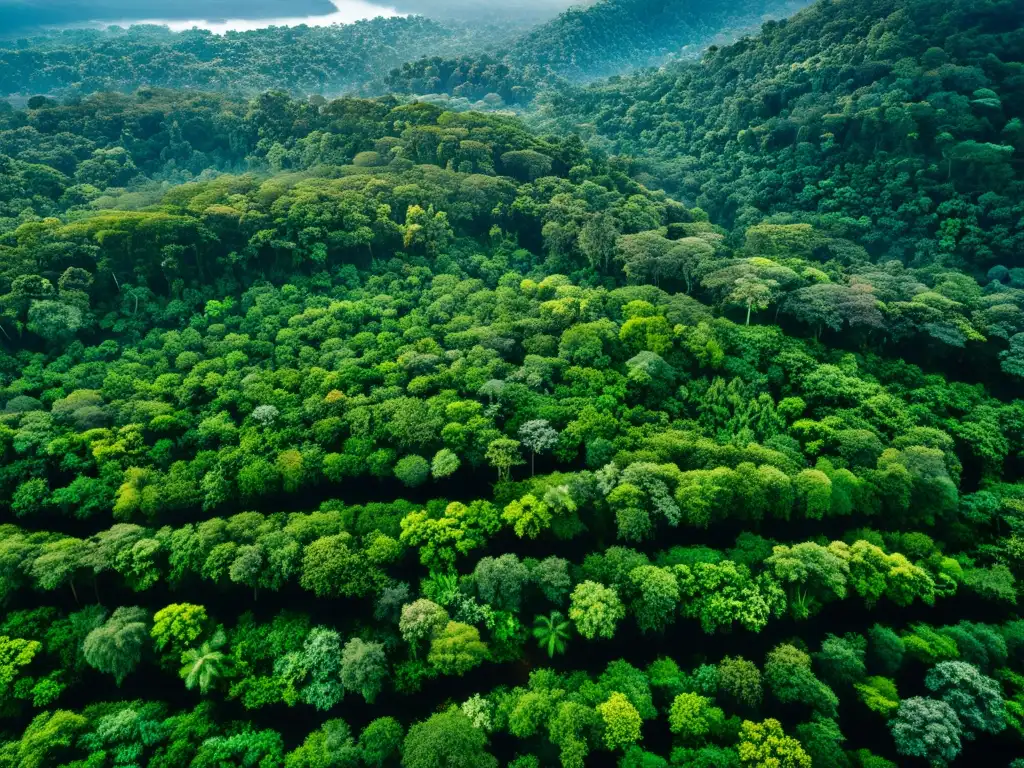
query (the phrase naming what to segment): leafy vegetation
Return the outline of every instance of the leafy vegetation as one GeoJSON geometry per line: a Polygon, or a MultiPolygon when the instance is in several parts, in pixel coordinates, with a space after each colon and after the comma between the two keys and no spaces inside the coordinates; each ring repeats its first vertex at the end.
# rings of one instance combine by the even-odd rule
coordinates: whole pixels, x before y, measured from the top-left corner
{"type": "Polygon", "coordinates": [[[716,1],[695,6],[657,0],[603,0],[580,7],[571,7],[561,15],[522,34],[489,55],[475,51],[452,57],[437,55],[409,60],[391,71],[385,82],[388,91],[420,95],[420,99],[437,101],[450,108],[491,110],[504,107],[526,107],[540,94],[564,90],[570,82],[586,81],[655,65],[674,58],[692,60],[712,42],[725,40],[757,25],[766,18],[784,16],[806,4],[801,0],[761,0],[740,4],[716,1]]]}
{"type": "MultiPolygon", "coordinates": [[[[676,66],[553,98],[553,113],[602,137],[617,152],[656,162],[659,177],[725,227],[747,227],[764,221],[812,223],[862,244],[873,259],[896,259],[906,264],[957,266],[979,277],[1004,264],[1009,267],[1020,242],[1020,152],[1024,149],[1019,54],[1021,16],[1015,4],[978,0],[950,5],[913,0],[856,0],[852,3],[818,3],[790,19],[766,24],[761,35],[709,53],[699,66],[676,66]]],[[[1008,281],[1004,267],[992,276],[1008,281]]]]}
{"type": "Polygon", "coordinates": [[[0,42],[0,95],[61,92],[87,94],[99,91],[132,91],[141,86],[224,91],[247,94],[276,88],[299,94],[333,95],[360,90],[380,81],[380,75],[410,59],[429,54],[459,54],[491,46],[502,33],[493,25],[433,21],[420,16],[371,19],[350,24],[318,27],[277,27],[218,35],[199,29],[174,34],[164,27],[141,25],[103,30],[69,29],[0,42]]]}
{"type": "MultiPolygon", "coordinates": [[[[950,9],[908,0],[828,2],[687,66],[541,97],[549,133],[502,113],[446,110],[425,101],[211,93],[153,88],[68,98],[36,97],[0,113],[0,768],[399,766],[841,768],[1017,762],[1024,742],[1024,623],[1018,611],[1024,567],[1024,401],[1014,398],[1024,364],[1024,287],[1015,230],[1021,190],[1011,127],[1020,112],[1016,8],[967,0],[950,9]],[[902,108],[914,140],[882,131],[902,108]],[[596,122],[589,136],[563,129],[589,110],[596,122]],[[793,144],[771,138],[784,121],[799,122],[793,144]]],[[[517,88],[517,70],[495,57],[490,74],[517,88]]]]}
{"type": "Polygon", "coordinates": [[[522,67],[530,65],[550,70],[571,80],[590,79],[620,74],[631,69],[655,65],[672,56],[682,55],[691,57],[724,32],[728,34],[759,23],[766,17],[783,16],[803,6],[802,0],[756,0],[739,4],[714,0],[698,4],[684,4],[655,0],[599,0],[593,4],[571,8],[559,16],[524,35],[510,50],[509,61],[522,67]]]}

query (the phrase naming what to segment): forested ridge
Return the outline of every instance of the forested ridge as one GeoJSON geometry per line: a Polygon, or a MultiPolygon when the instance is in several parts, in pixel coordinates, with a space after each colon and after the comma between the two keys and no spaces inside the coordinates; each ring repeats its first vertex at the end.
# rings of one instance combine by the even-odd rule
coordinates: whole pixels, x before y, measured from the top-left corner
{"type": "Polygon", "coordinates": [[[105,90],[130,91],[141,86],[227,91],[247,95],[273,88],[299,95],[379,95],[387,91],[411,94],[445,94],[478,102],[490,93],[504,97],[497,106],[528,104],[542,84],[546,89],[568,81],[588,80],[657,64],[676,56],[696,58],[707,45],[759,25],[766,18],[783,16],[807,3],[803,0],[750,0],[740,5],[720,0],[697,5],[666,0],[601,0],[590,5],[571,8],[550,21],[531,25],[528,17],[499,20],[488,17],[466,21],[445,18],[440,21],[420,16],[385,18],[328,27],[279,27],[218,35],[200,29],[175,34],[162,27],[135,25],[127,29],[74,29],[40,33],[16,39],[0,40],[0,81],[4,95],[52,93],[87,94],[105,90]]]}
{"type": "Polygon", "coordinates": [[[352,92],[380,91],[384,73],[404,62],[428,54],[458,54],[490,47],[509,32],[492,23],[466,24],[455,21],[436,22],[421,16],[378,18],[347,25],[279,27],[217,35],[199,28],[175,34],[160,26],[134,25],[127,29],[68,29],[11,40],[0,40],[0,83],[2,94],[87,94],[104,91],[133,91],[142,86],[228,92],[249,95],[270,89],[281,89],[296,94],[339,95],[352,92]]]}
{"type": "Polygon", "coordinates": [[[1021,251],[1021,165],[1024,158],[1024,76],[1019,58],[1024,32],[1024,10],[1019,3],[982,0],[935,4],[924,0],[854,0],[817,4],[790,19],[766,24],[761,35],[709,53],[698,66],[677,66],[554,98],[551,110],[560,122],[583,126],[606,140],[609,150],[656,162],[659,181],[708,211],[718,223],[746,225],[772,215],[822,225],[864,244],[873,253],[912,263],[944,263],[981,273],[1021,251]]]}
{"type": "Polygon", "coordinates": [[[685,3],[662,0],[600,0],[592,5],[567,10],[555,19],[524,35],[510,50],[510,61],[521,66],[538,66],[572,80],[597,78],[621,73],[633,68],[653,65],[686,49],[692,57],[723,32],[757,25],[768,16],[781,16],[802,6],[802,0],[759,0],[739,4],[717,0],[699,3],[685,3]]]}
{"type": "Polygon", "coordinates": [[[468,52],[458,56],[435,55],[407,61],[391,71],[383,85],[391,92],[454,97],[452,108],[530,107],[538,94],[567,89],[568,85],[661,64],[675,57],[694,61],[711,43],[727,41],[771,18],[783,17],[805,5],[804,0],[761,0],[739,4],[728,2],[685,3],[668,0],[601,0],[590,5],[570,8],[557,17],[526,32],[490,53],[468,52]]]}
{"type": "MultiPolygon", "coordinates": [[[[586,87],[524,78],[500,56],[460,60],[479,85],[503,79],[502,102],[535,103],[527,121],[499,112],[453,111],[419,99],[289,96],[281,60],[252,61],[256,96],[213,78],[179,89],[142,85],[124,59],[91,60],[96,93],[35,95],[0,115],[0,768],[385,768],[574,767],[863,768],[1024,764],[1024,399],[1024,266],[1021,262],[1021,17],[1011,3],[851,0],[820,4],[701,59],[586,87]]],[[[215,38],[138,29],[75,41],[81,52],[163,36],[188,45],[215,38]]],[[[347,28],[265,31],[295,35],[297,68],[309,43],[347,28]]],[[[609,57],[608,73],[635,66],[609,57]]],[[[323,57],[356,55],[321,45],[323,57]]]]}

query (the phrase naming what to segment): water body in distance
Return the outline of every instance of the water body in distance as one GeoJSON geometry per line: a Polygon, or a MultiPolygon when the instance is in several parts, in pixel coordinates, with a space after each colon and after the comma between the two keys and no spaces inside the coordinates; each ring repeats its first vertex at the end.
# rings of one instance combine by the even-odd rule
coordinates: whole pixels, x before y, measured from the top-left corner
{"type": "Polygon", "coordinates": [[[400,15],[395,9],[362,0],[159,0],[140,3],[136,0],[0,0],[0,27],[6,35],[24,34],[46,28],[102,25],[161,24],[177,31],[198,27],[220,34],[230,31],[243,31],[274,26],[296,26],[302,24],[318,26],[353,22],[374,17],[400,15]]]}

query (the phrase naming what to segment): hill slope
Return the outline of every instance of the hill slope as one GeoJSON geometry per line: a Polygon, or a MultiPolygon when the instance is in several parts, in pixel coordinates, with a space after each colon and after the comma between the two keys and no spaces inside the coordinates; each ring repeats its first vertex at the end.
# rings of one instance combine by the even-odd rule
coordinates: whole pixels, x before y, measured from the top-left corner
{"type": "Polygon", "coordinates": [[[249,94],[276,88],[300,95],[319,94],[328,96],[363,90],[381,81],[382,74],[411,58],[429,54],[453,55],[483,49],[501,40],[502,33],[492,26],[437,22],[418,16],[373,19],[352,24],[320,27],[274,27],[219,36],[199,29],[174,34],[164,27],[136,25],[126,30],[66,30],[18,40],[0,41],[0,96],[57,93],[86,94],[104,90],[130,92],[142,87],[186,88],[249,94]]]}
{"type": "Polygon", "coordinates": [[[709,0],[702,2],[687,0],[601,0],[589,6],[570,9],[517,40],[508,56],[509,62],[522,66],[534,65],[573,80],[600,78],[655,64],[672,55],[697,55],[700,50],[718,37],[758,25],[767,18],[783,17],[807,4],[804,0],[744,0],[738,3],[727,0],[709,0]]]}
{"type": "Polygon", "coordinates": [[[564,88],[566,82],[588,81],[662,63],[671,58],[696,58],[710,43],[728,41],[757,26],[768,17],[783,17],[806,5],[806,0],[752,0],[736,5],[718,0],[698,5],[670,0],[601,0],[591,5],[575,7],[515,39],[505,51],[449,57],[436,55],[408,61],[390,72],[384,84],[390,92],[430,97],[446,95],[454,98],[439,100],[452,109],[531,106],[537,94],[564,88]]]}
{"type": "Polygon", "coordinates": [[[963,0],[952,5],[924,0],[849,0],[818,3],[790,20],[766,24],[761,34],[708,54],[698,66],[674,65],[665,70],[554,97],[548,113],[560,127],[574,126],[595,137],[610,150],[657,161],[657,176],[725,224],[746,226],[772,216],[817,223],[865,244],[874,255],[927,263],[937,260],[969,266],[983,273],[994,265],[1023,266],[1024,162],[1024,6],[1014,1],[963,0]]]}
{"type": "Polygon", "coordinates": [[[760,23],[766,16],[782,16],[805,4],[805,0],[746,0],[739,11],[723,0],[697,6],[664,0],[604,0],[586,8],[574,8],[532,29],[530,13],[497,19],[493,14],[465,21],[446,20],[442,23],[421,17],[385,18],[332,27],[271,28],[217,36],[200,30],[174,34],[162,28],[138,26],[125,30],[68,30],[0,42],[0,96],[67,92],[80,94],[106,90],[130,91],[143,86],[190,88],[251,94],[271,87],[300,95],[376,94],[386,91],[415,94],[444,93],[478,100],[490,93],[501,94],[507,104],[527,104],[539,90],[562,78],[582,80],[630,71],[680,54],[693,56],[714,40],[725,39],[760,23]]]}

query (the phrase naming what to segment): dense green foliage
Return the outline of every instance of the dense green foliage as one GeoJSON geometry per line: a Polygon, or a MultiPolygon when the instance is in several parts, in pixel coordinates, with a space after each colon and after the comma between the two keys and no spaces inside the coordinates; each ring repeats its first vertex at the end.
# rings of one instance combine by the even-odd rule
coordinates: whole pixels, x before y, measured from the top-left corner
{"type": "MultiPolygon", "coordinates": [[[[1013,398],[1024,369],[1024,280],[1015,231],[1021,200],[1014,144],[999,165],[936,160],[945,146],[996,146],[1021,110],[1019,65],[1008,63],[1021,32],[1008,8],[964,0],[944,14],[916,0],[827,3],[688,67],[568,92],[543,119],[585,108],[632,158],[608,154],[567,130],[538,133],[511,116],[378,99],[230,95],[149,88],[65,99],[36,97],[0,119],[0,768],[563,766],[770,768],[1007,765],[1024,753],[1024,623],[1018,611],[1024,568],[1024,400],[1013,398]],[[792,146],[770,138],[785,120],[843,122],[826,149],[809,127],[792,146]],[[877,129],[899,105],[923,121],[920,96],[935,108],[910,143],[877,129]],[[856,176],[864,199],[839,186],[843,173],[856,176]],[[988,220],[971,207],[998,203],[1005,212],[988,220]],[[914,209],[891,186],[929,198],[914,209]],[[649,107],[653,127],[631,127],[649,107]]],[[[473,84],[519,75],[494,58],[473,84]]]]}
{"type": "Polygon", "coordinates": [[[633,68],[655,65],[674,55],[693,56],[725,31],[732,32],[757,24],[766,17],[783,16],[805,4],[800,0],[755,0],[738,4],[727,0],[712,0],[700,3],[680,3],[663,0],[599,0],[593,4],[571,8],[553,20],[524,35],[510,50],[509,62],[522,66],[532,65],[552,71],[571,80],[588,79],[616,75],[633,68]]]}
{"type": "Polygon", "coordinates": [[[99,91],[131,91],[140,86],[183,88],[251,93],[272,88],[299,94],[337,95],[348,92],[378,93],[385,89],[403,93],[446,94],[487,106],[525,104],[535,96],[540,84],[564,79],[591,79],[658,63],[674,56],[693,58],[711,42],[757,25],[765,18],[782,16],[804,5],[804,0],[751,0],[741,6],[720,0],[695,6],[657,0],[602,0],[588,7],[573,8],[545,23],[524,30],[524,21],[434,21],[420,16],[385,18],[328,27],[280,27],[218,36],[200,29],[177,34],[160,27],[136,25],[127,29],[65,30],[0,42],[0,94],[66,93],[87,94],[99,91]]]}
{"type": "Polygon", "coordinates": [[[390,72],[385,82],[388,91],[401,94],[419,94],[424,101],[440,100],[448,108],[471,107],[483,110],[531,103],[542,88],[559,81],[549,72],[536,67],[523,68],[515,65],[498,56],[476,54],[447,58],[439,56],[425,57],[404,63],[390,72]],[[452,98],[439,98],[442,94],[452,98]]]}
{"type": "Polygon", "coordinates": [[[486,109],[529,105],[540,92],[564,89],[567,82],[584,81],[661,63],[671,58],[694,59],[711,42],[727,39],[760,23],[765,18],[783,16],[805,5],[804,0],[760,0],[740,4],[716,1],[694,4],[649,0],[601,0],[590,5],[570,8],[556,18],[517,37],[491,55],[474,52],[455,57],[433,56],[408,61],[390,73],[384,84],[391,92],[417,94],[428,100],[440,100],[453,109],[486,109]]]}
{"type": "Polygon", "coordinates": [[[954,265],[981,274],[1000,264],[1013,268],[1021,247],[1021,154],[1024,150],[1024,91],[1019,58],[1024,32],[1019,3],[984,0],[944,3],[921,0],[854,0],[819,3],[790,19],[766,24],[761,35],[709,53],[697,67],[683,65],[602,85],[555,100],[553,108],[560,120],[585,125],[618,152],[657,161],[657,173],[675,190],[692,199],[722,225],[746,227],[766,220],[810,222],[862,243],[873,257],[897,258],[905,263],[954,265]]]}
{"type": "Polygon", "coordinates": [[[132,91],[141,86],[199,89],[249,93],[275,88],[301,94],[337,94],[361,89],[380,82],[381,74],[409,59],[428,54],[469,52],[492,44],[499,32],[492,26],[441,23],[418,16],[373,19],[352,24],[321,27],[279,27],[218,35],[199,29],[173,34],[165,28],[141,25],[103,30],[66,30],[0,42],[0,95],[60,92],[132,91]]]}

